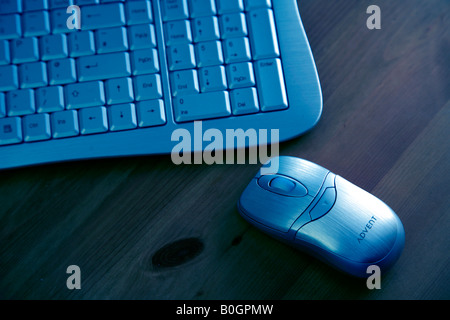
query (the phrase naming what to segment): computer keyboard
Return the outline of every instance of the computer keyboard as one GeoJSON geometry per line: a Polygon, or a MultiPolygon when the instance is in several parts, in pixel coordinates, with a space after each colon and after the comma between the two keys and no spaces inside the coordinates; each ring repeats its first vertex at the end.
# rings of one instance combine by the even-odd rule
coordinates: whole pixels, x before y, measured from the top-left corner
{"type": "MultiPolygon", "coordinates": [[[[186,129],[194,138],[200,120],[202,132],[214,128],[225,135],[226,130],[279,129],[279,141],[290,139],[311,129],[319,120],[322,110],[322,96],[314,61],[301,21],[295,0],[138,0],[131,1],[80,0],[0,0],[0,169],[51,162],[105,157],[170,153],[178,142],[172,136],[176,129],[186,129]],[[68,27],[75,21],[77,11],[67,10],[69,5],[77,5],[80,10],[80,29],[68,27]]],[[[200,143],[192,143],[192,151],[202,151],[207,143],[199,136],[200,143]]]]}

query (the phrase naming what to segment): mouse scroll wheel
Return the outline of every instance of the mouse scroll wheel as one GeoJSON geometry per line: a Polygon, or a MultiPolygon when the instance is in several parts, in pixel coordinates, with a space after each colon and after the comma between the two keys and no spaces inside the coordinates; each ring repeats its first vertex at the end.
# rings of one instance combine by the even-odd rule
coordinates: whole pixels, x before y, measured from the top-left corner
{"type": "Polygon", "coordinates": [[[291,178],[280,175],[262,175],[258,180],[258,184],[265,190],[285,196],[296,197],[302,197],[307,196],[308,192],[307,188],[297,181],[291,178]]]}
{"type": "Polygon", "coordinates": [[[273,179],[272,179],[269,184],[272,188],[282,192],[284,193],[288,193],[295,189],[296,185],[293,181],[282,177],[277,177],[273,179]]]}

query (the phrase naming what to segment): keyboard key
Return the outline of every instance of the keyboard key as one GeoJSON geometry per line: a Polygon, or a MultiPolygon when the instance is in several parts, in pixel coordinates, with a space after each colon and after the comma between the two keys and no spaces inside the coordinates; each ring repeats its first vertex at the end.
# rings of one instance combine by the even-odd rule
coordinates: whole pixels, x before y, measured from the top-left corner
{"type": "Polygon", "coordinates": [[[69,84],[77,81],[75,62],[75,60],[71,58],[64,59],[60,59],[54,60],[48,62],[48,71],[49,83],[52,85],[69,84]]]}
{"type": "Polygon", "coordinates": [[[147,74],[159,72],[159,68],[158,51],[155,49],[145,49],[141,50],[137,50],[132,52],[131,58],[133,69],[133,74],[136,75],[147,74]]]}
{"type": "Polygon", "coordinates": [[[40,36],[48,34],[50,31],[50,25],[49,16],[47,11],[33,11],[29,12],[25,12],[22,16],[23,33],[25,37],[34,36],[40,36]]]}
{"type": "Polygon", "coordinates": [[[250,41],[254,59],[259,60],[257,59],[274,58],[280,56],[280,54],[274,20],[273,11],[270,9],[259,9],[249,12],[247,16],[249,27],[251,31],[250,41]]]}
{"type": "Polygon", "coordinates": [[[13,90],[18,88],[19,84],[17,68],[17,66],[13,65],[7,65],[3,66],[0,66],[0,91],[8,91],[13,90]]]}
{"type": "MultiPolygon", "coordinates": [[[[50,9],[61,8],[66,8],[70,5],[72,4],[72,0],[48,0],[50,9]]],[[[27,1],[29,0],[24,0],[27,1]]]]}
{"type": "Polygon", "coordinates": [[[96,41],[97,53],[106,53],[122,51],[128,50],[128,43],[126,29],[123,27],[117,27],[111,28],[102,29],[95,31],[96,41]]]}
{"type": "Polygon", "coordinates": [[[215,66],[213,67],[209,67],[203,68],[199,70],[200,82],[200,87],[202,92],[218,91],[227,90],[227,84],[225,68],[224,66],[215,66]]]}
{"type": "Polygon", "coordinates": [[[84,56],[77,59],[78,73],[79,81],[101,80],[105,79],[130,76],[131,74],[131,66],[128,52],[120,52],[118,53],[112,53],[90,56],[84,56]]]}
{"type": "Polygon", "coordinates": [[[9,42],[6,40],[0,40],[0,65],[10,64],[10,49],[9,42]]]}
{"type": "MultiPolygon", "coordinates": [[[[48,1],[46,0],[25,0],[27,1],[23,1],[24,7],[24,11],[31,11],[44,10],[48,10],[48,1]]],[[[13,1],[15,0],[11,0],[13,1]]]]}
{"type": "Polygon", "coordinates": [[[245,0],[245,7],[247,11],[259,8],[270,8],[271,6],[271,0],[245,0]]]}
{"type": "Polygon", "coordinates": [[[190,24],[189,20],[180,20],[178,21],[172,21],[165,24],[166,45],[170,46],[176,44],[187,44],[192,42],[192,33],[190,24]]]}
{"type": "Polygon", "coordinates": [[[3,39],[13,39],[18,38],[22,35],[21,28],[20,15],[18,14],[10,14],[6,15],[0,15],[0,40],[3,39]]]}
{"type": "Polygon", "coordinates": [[[20,86],[22,88],[33,88],[45,86],[48,84],[47,71],[47,67],[45,62],[33,62],[31,63],[26,63],[19,66],[20,86]]]}
{"type": "Polygon", "coordinates": [[[48,87],[38,88],[35,92],[37,111],[39,113],[60,111],[64,110],[64,95],[62,86],[50,86],[48,87]]]}
{"type": "Polygon", "coordinates": [[[176,122],[184,122],[214,118],[231,116],[231,110],[228,91],[218,91],[216,92],[204,93],[193,95],[183,96],[174,98],[173,101],[176,122]]]}
{"type": "Polygon", "coordinates": [[[287,98],[282,67],[280,59],[269,59],[265,60],[262,60],[255,62],[256,76],[260,100],[261,110],[266,111],[280,110],[288,108],[287,98]]]}
{"type": "Polygon", "coordinates": [[[10,118],[4,118],[0,119],[0,145],[5,145],[14,144],[22,142],[23,138],[22,131],[22,126],[20,117],[12,117],[10,118]]]}
{"type": "Polygon", "coordinates": [[[55,59],[64,58],[68,56],[68,51],[67,38],[65,34],[53,34],[49,35],[46,35],[40,38],[41,58],[43,60],[51,60],[55,59]]]}
{"type": "Polygon", "coordinates": [[[99,4],[100,2],[104,2],[106,1],[94,0],[71,0],[74,5],[79,5],[77,6],[86,5],[99,4]]]}
{"type": "Polygon", "coordinates": [[[255,113],[259,112],[258,97],[256,88],[252,88],[248,88],[238,89],[231,91],[231,103],[232,107],[233,115],[241,115],[255,113]]]}
{"type": "Polygon", "coordinates": [[[22,3],[21,1],[13,0],[1,0],[0,3],[0,14],[18,13],[22,12],[22,3]]]}
{"type": "Polygon", "coordinates": [[[89,82],[70,84],[65,86],[66,108],[69,109],[76,109],[103,105],[105,104],[105,100],[104,85],[102,81],[93,81],[89,82]]]}
{"type": "Polygon", "coordinates": [[[195,42],[210,41],[220,39],[219,21],[218,21],[217,17],[213,16],[203,17],[194,19],[192,24],[193,26],[194,40],[195,42]]]}
{"type": "MultiPolygon", "coordinates": [[[[227,66],[227,71],[229,88],[232,89],[246,87],[255,85],[255,81],[253,69],[253,66],[251,62],[245,62],[241,63],[232,64],[227,66]]],[[[271,90],[270,88],[267,90],[271,90]]]]}
{"type": "Polygon", "coordinates": [[[163,21],[181,20],[189,18],[189,14],[187,0],[164,0],[166,1],[161,1],[161,7],[163,19],[163,21]]]}
{"type": "Polygon", "coordinates": [[[34,115],[25,116],[23,119],[23,127],[24,141],[29,142],[47,140],[51,138],[50,116],[47,114],[32,114],[34,115]]]}
{"type": "Polygon", "coordinates": [[[94,107],[82,109],[79,111],[80,129],[81,134],[85,135],[87,134],[91,134],[105,132],[108,130],[108,126],[107,113],[106,107],[94,107]]]}
{"type": "Polygon", "coordinates": [[[133,85],[131,78],[118,78],[116,79],[112,79],[105,81],[106,96],[107,100],[107,104],[115,104],[132,102],[134,100],[133,85]]]}
{"type": "Polygon", "coordinates": [[[225,60],[227,64],[239,62],[251,61],[252,57],[251,58],[250,46],[249,41],[247,37],[242,37],[238,38],[234,38],[223,40],[223,45],[225,60]]]}
{"type": "Polygon", "coordinates": [[[171,73],[171,80],[172,96],[179,96],[183,95],[199,93],[199,86],[198,81],[197,70],[182,70],[184,71],[179,71],[171,73]]]}
{"type": "Polygon", "coordinates": [[[166,119],[164,105],[164,101],[160,99],[155,100],[151,100],[141,101],[137,103],[136,107],[137,111],[138,123],[139,127],[146,127],[157,126],[162,125],[166,123],[166,119]]]}
{"type": "Polygon", "coordinates": [[[69,34],[69,49],[71,57],[78,57],[88,55],[95,55],[95,46],[94,35],[93,31],[82,31],[69,34]]]}
{"type": "Polygon", "coordinates": [[[222,45],[220,41],[207,41],[209,42],[204,42],[196,44],[195,47],[196,56],[198,61],[197,63],[199,67],[205,67],[217,65],[220,65],[224,63],[224,59],[222,49],[222,45]]]}
{"type": "Polygon", "coordinates": [[[247,27],[245,15],[244,13],[234,13],[222,15],[220,19],[222,35],[222,39],[246,36],[248,32],[247,27]]]}
{"type": "Polygon", "coordinates": [[[141,25],[136,25],[128,27],[128,32],[130,47],[131,50],[143,49],[148,48],[153,48],[157,46],[156,39],[155,29],[154,25],[148,24],[141,25]]]}
{"type": "Polygon", "coordinates": [[[130,25],[146,23],[147,24],[153,22],[153,19],[150,1],[129,1],[125,3],[125,8],[127,19],[127,24],[130,25]]]}
{"type": "Polygon", "coordinates": [[[236,12],[243,11],[244,9],[244,5],[243,0],[217,0],[218,8],[219,13],[222,14],[236,12]]]}
{"type": "Polygon", "coordinates": [[[137,127],[137,123],[136,112],[134,103],[130,103],[124,104],[113,105],[108,108],[108,117],[111,131],[119,131],[133,129],[137,127]]]}
{"type": "Polygon", "coordinates": [[[79,129],[78,114],[76,110],[70,110],[57,112],[51,114],[51,121],[53,136],[53,138],[63,138],[67,137],[76,136],[79,134],[79,129]]]}
{"type": "MultiPolygon", "coordinates": [[[[72,29],[68,28],[67,24],[67,20],[70,16],[66,11],[68,6],[66,1],[66,5],[62,8],[57,9],[53,10],[50,11],[50,21],[51,29],[52,33],[61,33],[78,32],[78,29],[74,28],[72,29]]],[[[83,8],[82,12],[85,9],[83,8]]],[[[84,23],[82,20],[82,24],[84,23]]]]}
{"type": "Polygon", "coordinates": [[[215,1],[213,0],[190,0],[189,2],[191,13],[191,17],[195,17],[194,18],[198,17],[211,16],[216,14],[216,8],[215,1]]]}
{"type": "Polygon", "coordinates": [[[14,116],[20,116],[35,113],[35,106],[34,91],[31,89],[24,89],[22,90],[16,90],[8,92],[6,96],[7,108],[7,115],[11,117],[14,116]]]}
{"type": "Polygon", "coordinates": [[[111,27],[124,26],[126,21],[125,18],[125,14],[124,7],[122,3],[111,3],[109,4],[95,5],[83,7],[81,11],[81,30],[90,30],[111,27]]]}
{"type": "Polygon", "coordinates": [[[39,60],[39,52],[38,39],[35,37],[31,37],[29,38],[25,38],[15,39],[10,42],[11,46],[12,61],[14,64],[18,64],[22,63],[31,62],[39,60]]]}
{"type": "Polygon", "coordinates": [[[159,74],[153,74],[149,75],[145,75],[137,76],[134,79],[135,99],[138,101],[162,98],[162,90],[161,79],[159,74]]]}
{"type": "Polygon", "coordinates": [[[195,68],[196,64],[194,49],[194,46],[191,44],[184,44],[182,45],[174,45],[168,48],[168,55],[169,69],[172,71],[184,69],[190,69],[195,68]]]}

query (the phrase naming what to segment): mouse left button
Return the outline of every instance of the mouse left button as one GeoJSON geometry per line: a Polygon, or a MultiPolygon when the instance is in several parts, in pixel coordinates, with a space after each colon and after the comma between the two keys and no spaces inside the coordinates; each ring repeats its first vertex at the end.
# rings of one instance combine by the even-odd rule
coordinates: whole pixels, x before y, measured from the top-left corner
{"type": "MultiPolygon", "coordinates": [[[[302,197],[288,196],[284,196],[279,193],[274,192],[273,187],[268,185],[277,176],[265,176],[261,179],[253,179],[244,191],[241,196],[238,203],[238,209],[242,216],[252,223],[259,227],[264,229],[269,232],[281,234],[287,234],[293,224],[303,213],[311,203],[315,199],[307,195],[302,197]]],[[[290,187],[281,183],[285,187],[290,187]]],[[[297,186],[293,191],[297,190],[297,186]]]]}

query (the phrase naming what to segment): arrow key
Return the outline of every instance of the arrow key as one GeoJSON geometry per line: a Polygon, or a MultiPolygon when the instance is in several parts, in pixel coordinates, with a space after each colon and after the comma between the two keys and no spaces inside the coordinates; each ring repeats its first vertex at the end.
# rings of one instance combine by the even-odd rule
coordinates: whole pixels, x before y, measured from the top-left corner
{"type": "Polygon", "coordinates": [[[168,47],[168,53],[169,69],[172,71],[186,69],[191,69],[196,67],[196,63],[194,50],[194,46],[191,44],[179,44],[168,47]]]}
{"type": "Polygon", "coordinates": [[[114,79],[110,79],[104,82],[105,83],[105,87],[107,102],[107,104],[115,104],[132,102],[134,100],[133,85],[131,78],[118,78],[114,79]]]}
{"type": "Polygon", "coordinates": [[[81,134],[85,135],[88,134],[99,133],[104,132],[108,130],[107,111],[105,107],[97,107],[81,109],[79,112],[80,126],[81,134]]]}
{"type": "Polygon", "coordinates": [[[238,38],[234,38],[223,40],[223,45],[225,60],[227,64],[239,62],[251,61],[252,57],[251,58],[250,46],[249,41],[247,37],[242,37],[238,38]]]}
{"type": "Polygon", "coordinates": [[[113,105],[108,108],[109,122],[111,131],[117,131],[133,129],[137,127],[137,122],[135,108],[135,103],[129,103],[127,104],[121,104],[113,105]]]}
{"type": "Polygon", "coordinates": [[[147,127],[163,125],[166,123],[166,119],[164,106],[164,102],[160,98],[155,100],[151,100],[141,101],[137,103],[137,114],[139,123],[138,123],[140,127],[147,127]]]}

